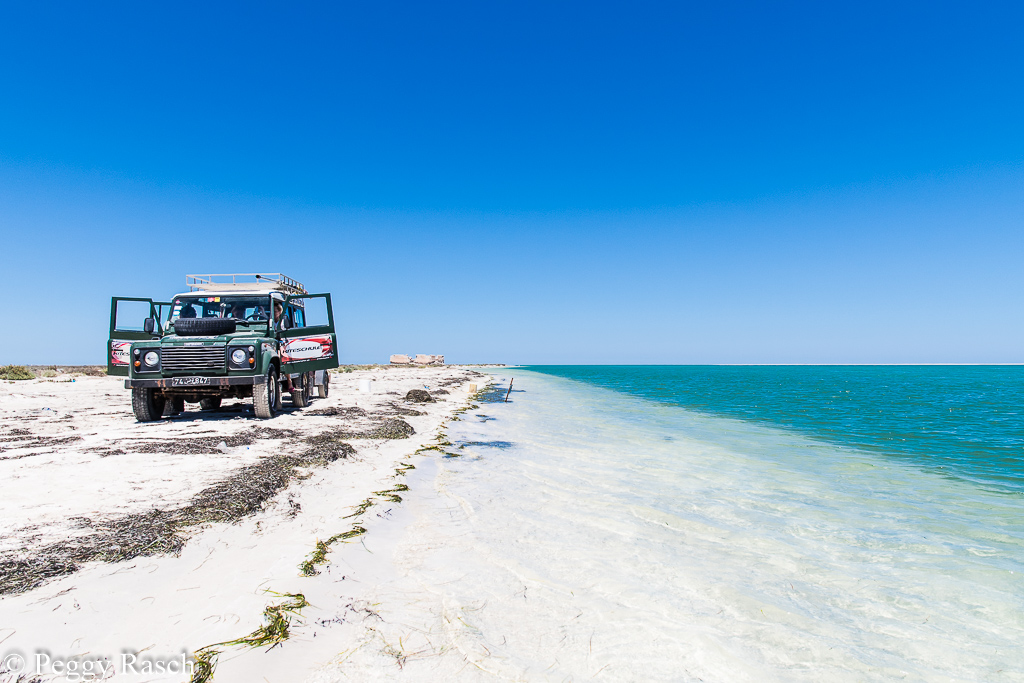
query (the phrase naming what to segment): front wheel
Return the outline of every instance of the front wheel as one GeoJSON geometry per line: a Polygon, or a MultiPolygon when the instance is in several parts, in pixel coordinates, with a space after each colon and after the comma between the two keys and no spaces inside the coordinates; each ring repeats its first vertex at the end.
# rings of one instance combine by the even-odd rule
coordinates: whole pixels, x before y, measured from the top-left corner
{"type": "Polygon", "coordinates": [[[142,422],[146,422],[158,420],[162,416],[166,400],[163,394],[158,393],[156,389],[150,388],[132,388],[132,403],[133,411],[138,421],[142,422]]]}
{"type": "Polygon", "coordinates": [[[253,400],[254,412],[257,418],[264,419],[272,419],[280,408],[280,384],[276,368],[271,366],[261,382],[253,386],[253,400]]]}

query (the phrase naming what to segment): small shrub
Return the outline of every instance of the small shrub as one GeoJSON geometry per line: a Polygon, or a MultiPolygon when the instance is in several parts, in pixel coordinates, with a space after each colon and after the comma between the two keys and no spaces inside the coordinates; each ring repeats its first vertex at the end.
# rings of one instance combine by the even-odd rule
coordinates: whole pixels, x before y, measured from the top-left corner
{"type": "Polygon", "coordinates": [[[0,379],[13,380],[28,380],[35,379],[35,376],[27,367],[19,365],[8,365],[6,366],[0,367],[0,379]]]}

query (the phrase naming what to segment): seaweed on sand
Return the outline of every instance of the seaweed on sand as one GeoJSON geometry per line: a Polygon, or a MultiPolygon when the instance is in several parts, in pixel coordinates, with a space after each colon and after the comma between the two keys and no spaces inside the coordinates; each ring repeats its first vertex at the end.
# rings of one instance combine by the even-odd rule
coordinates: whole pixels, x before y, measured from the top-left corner
{"type": "Polygon", "coordinates": [[[402,502],[402,497],[397,493],[401,492],[408,491],[409,487],[404,484],[398,484],[395,488],[375,492],[376,495],[388,501],[398,503],[402,502]]]}
{"type": "Polygon", "coordinates": [[[12,450],[30,449],[65,445],[83,440],[82,437],[75,435],[60,437],[40,435],[26,435],[22,433],[16,434],[14,432],[25,432],[28,430],[15,430],[7,435],[0,436],[0,444],[7,444],[0,446],[0,452],[4,452],[12,450]]]}
{"type": "MultiPolygon", "coordinates": [[[[349,539],[366,533],[366,529],[355,524],[352,529],[335,535],[329,538],[325,541],[317,540],[314,552],[304,561],[299,565],[302,575],[307,576],[313,576],[319,573],[316,567],[316,565],[325,563],[330,546],[339,541],[349,539]]],[[[372,504],[365,500],[366,507],[372,504]]]]}
{"type": "MultiPolygon", "coordinates": [[[[301,442],[305,447],[290,454],[287,449],[241,468],[225,480],[198,493],[184,506],[171,509],[158,509],[93,524],[91,532],[45,546],[28,557],[20,557],[12,553],[0,557],[0,595],[20,593],[35,588],[50,579],[74,573],[83,563],[91,561],[118,562],[155,554],[178,554],[184,546],[187,532],[196,527],[211,523],[232,523],[258,511],[294,478],[300,476],[299,468],[322,466],[354,454],[356,450],[344,439],[359,438],[398,439],[408,437],[416,431],[402,419],[389,419],[368,432],[354,433],[339,430],[329,431],[308,437],[301,442]]],[[[230,447],[255,443],[256,439],[277,439],[294,436],[294,431],[254,428],[232,436],[193,437],[188,439],[142,442],[125,448],[138,452],[214,453],[225,445],[230,447]]],[[[343,533],[328,542],[346,537],[343,533]]]]}
{"type": "Polygon", "coordinates": [[[479,409],[479,405],[471,402],[476,399],[480,392],[470,398],[467,404],[453,411],[451,419],[453,421],[461,421],[461,415],[470,410],[474,410],[479,409]]]}
{"type": "Polygon", "coordinates": [[[337,433],[328,431],[305,438],[305,443],[309,445],[305,452],[307,457],[315,458],[317,462],[325,464],[340,459],[345,459],[355,453],[355,449],[349,444],[342,440],[344,437],[337,433]]]}
{"type": "Polygon", "coordinates": [[[150,441],[142,441],[131,444],[124,444],[135,453],[157,453],[190,454],[200,455],[220,452],[223,447],[234,447],[251,445],[262,439],[276,439],[295,438],[295,431],[259,427],[255,427],[232,435],[202,437],[190,436],[173,439],[150,441]]]}
{"type": "Polygon", "coordinates": [[[383,420],[376,428],[360,432],[337,429],[324,433],[324,435],[330,434],[333,438],[342,439],[403,439],[415,434],[415,429],[405,421],[397,418],[383,420]]]}
{"type": "Polygon", "coordinates": [[[226,479],[198,493],[186,505],[171,509],[156,509],[90,525],[92,532],[45,546],[30,557],[0,556],[0,595],[20,593],[32,589],[53,578],[74,573],[83,563],[91,561],[118,562],[154,554],[179,554],[186,541],[186,532],[209,523],[233,523],[262,509],[265,504],[299,475],[299,468],[324,465],[355,452],[355,448],[332,435],[316,435],[306,439],[304,449],[267,456],[258,462],[241,468],[226,479]]]}
{"type": "Polygon", "coordinates": [[[428,391],[421,389],[413,389],[408,391],[404,399],[416,403],[431,402],[435,402],[435,400],[428,391]]]}
{"type": "Polygon", "coordinates": [[[327,416],[358,417],[363,417],[367,415],[367,411],[361,407],[353,406],[347,406],[337,407],[333,406],[328,408],[316,409],[304,411],[305,415],[327,416]]]}
{"type": "Polygon", "coordinates": [[[416,432],[414,428],[403,420],[395,418],[385,420],[379,427],[370,432],[373,438],[396,439],[407,438],[416,432]]]}
{"type": "Polygon", "coordinates": [[[280,644],[289,637],[292,618],[298,615],[298,611],[310,605],[303,594],[275,594],[290,599],[280,604],[267,606],[263,613],[265,623],[248,635],[237,639],[207,646],[196,651],[194,656],[195,666],[189,683],[206,683],[212,680],[218,658],[224,648],[237,647],[259,647],[268,646],[272,648],[280,644]]]}
{"type": "Polygon", "coordinates": [[[391,414],[405,416],[422,416],[428,413],[404,407],[393,402],[389,404],[391,414]]]}
{"type": "MultiPolygon", "coordinates": [[[[433,444],[423,446],[417,449],[416,453],[423,453],[429,451],[436,451],[446,458],[453,457],[458,457],[462,454],[449,452],[446,448],[453,446],[452,442],[448,440],[446,433],[442,430],[438,434],[433,444]]],[[[457,420],[457,417],[453,417],[452,420],[457,420]]]]}
{"type": "MultiPolygon", "coordinates": [[[[350,530],[334,535],[325,541],[317,539],[314,551],[299,566],[300,571],[303,576],[314,576],[320,573],[316,566],[326,563],[330,547],[336,542],[353,538],[366,533],[366,529],[355,523],[350,530]]],[[[371,507],[376,504],[378,497],[393,502],[401,502],[402,498],[397,494],[410,489],[406,484],[398,484],[393,488],[376,492],[356,506],[354,512],[344,518],[353,518],[361,516],[371,507]]],[[[415,465],[403,461],[395,470],[396,476],[403,476],[410,470],[415,469],[415,465]]]]}

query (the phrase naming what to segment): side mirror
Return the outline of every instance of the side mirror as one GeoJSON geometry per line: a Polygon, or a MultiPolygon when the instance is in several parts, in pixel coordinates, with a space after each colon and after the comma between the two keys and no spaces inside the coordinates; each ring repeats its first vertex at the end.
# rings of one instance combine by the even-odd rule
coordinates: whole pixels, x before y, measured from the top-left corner
{"type": "Polygon", "coordinates": [[[154,334],[156,326],[156,322],[154,318],[146,318],[144,322],[143,328],[146,334],[154,334]]]}

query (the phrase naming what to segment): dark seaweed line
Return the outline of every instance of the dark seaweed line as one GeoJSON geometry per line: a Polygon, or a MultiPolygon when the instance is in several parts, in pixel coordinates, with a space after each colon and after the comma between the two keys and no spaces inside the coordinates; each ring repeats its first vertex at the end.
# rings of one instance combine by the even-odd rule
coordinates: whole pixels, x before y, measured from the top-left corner
{"type": "Polygon", "coordinates": [[[15,594],[33,589],[51,579],[75,573],[83,563],[92,561],[119,562],[157,554],[179,554],[186,541],[186,532],[201,525],[212,523],[233,523],[262,509],[265,503],[288,485],[300,468],[325,465],[353,454],[355,448],[329,433],[305,439],[306,448],[297,455],[279,454],[268,456],[257,463],[240,468],[229,478],[198,493],[184,506],[167,510],[156,509],[97,524],[93,533],[46,546],[29,558],[8,557],[0,560],[0,595],[15,594]]]}

